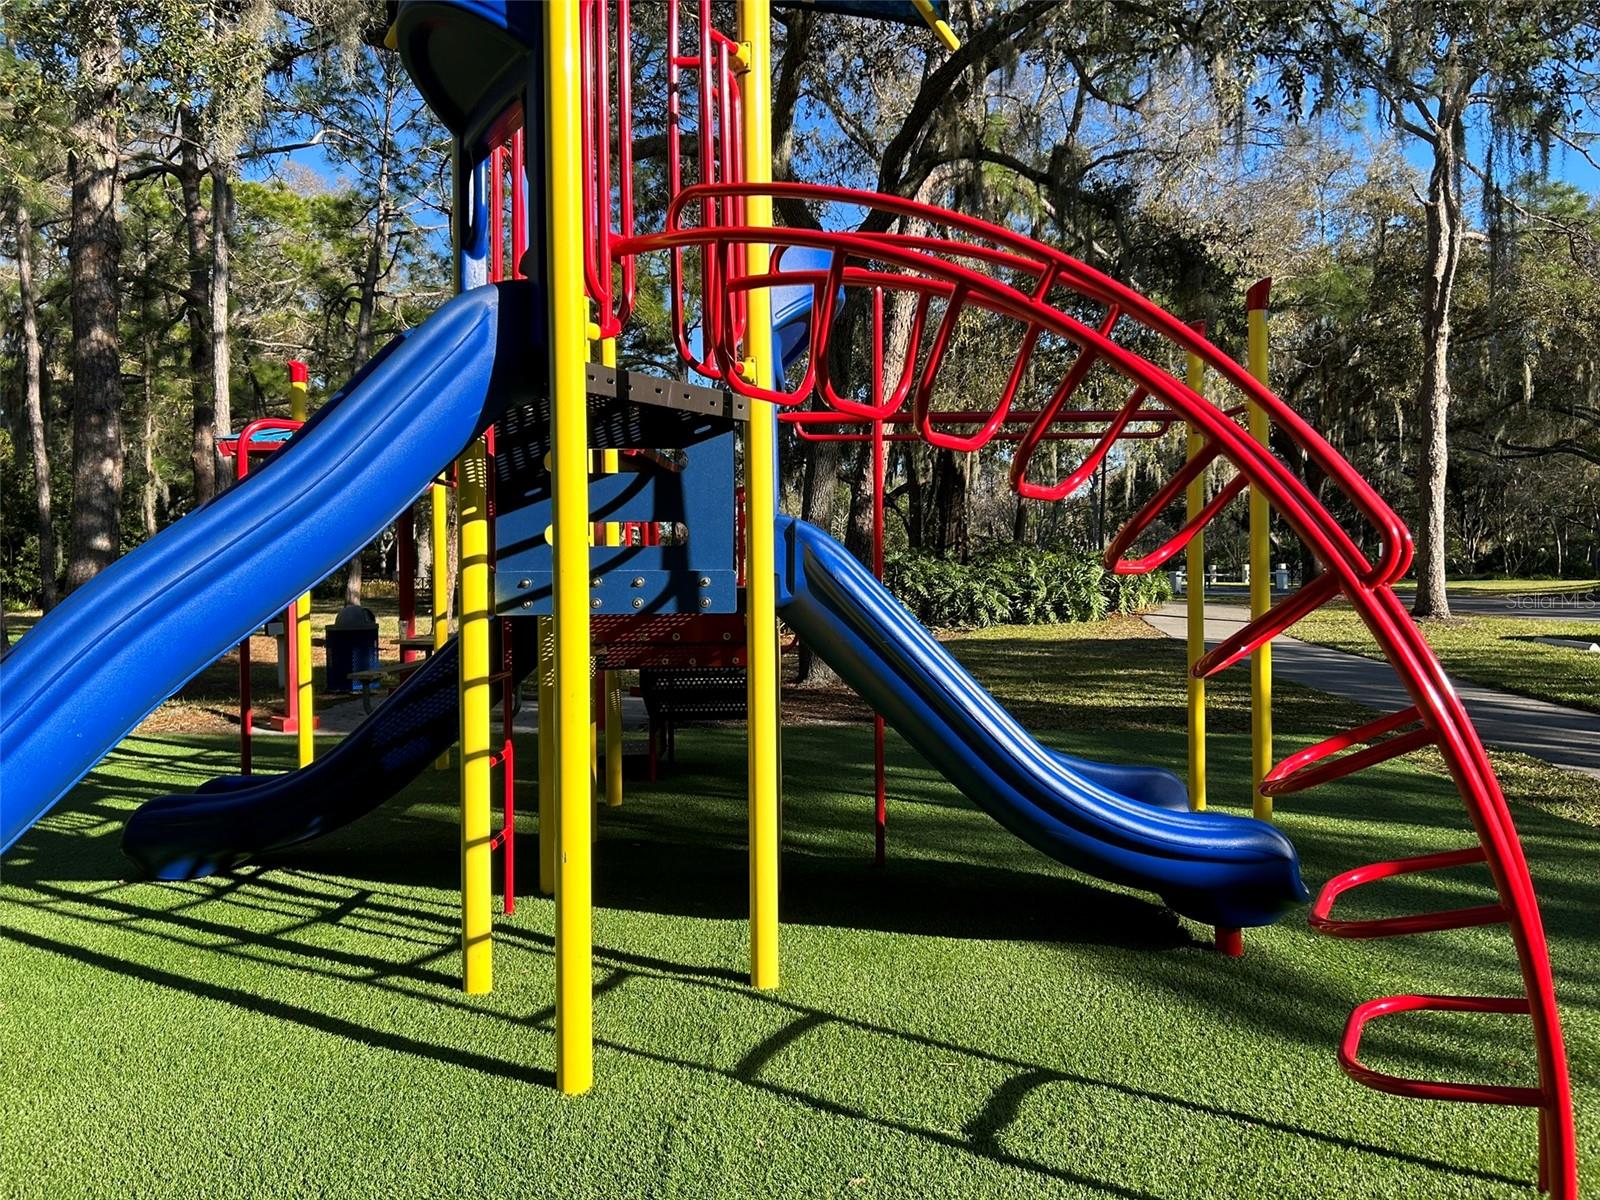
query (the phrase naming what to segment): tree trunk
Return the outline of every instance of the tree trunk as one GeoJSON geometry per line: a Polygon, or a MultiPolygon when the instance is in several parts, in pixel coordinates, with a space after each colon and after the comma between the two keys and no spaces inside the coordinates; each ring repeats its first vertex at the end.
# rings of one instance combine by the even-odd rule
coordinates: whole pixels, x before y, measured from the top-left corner
{"type": "Polygon", "coordinates": [[[1446,589],[1446,530],[1448,451],[1447,428],[1451,391],[1449,372],[1453,295],[1463,233],[1454,138],[1455,119],[1442,110],[1440,124],[1443,130],[1433,142],[1433,163],[1425,212],[1427,269],[1424,277],[1422,316],[1423,358],[1419,398],[1420,451],[1418,468],[1419,516],[1416,529],[1418,586],[1412,614],[1420,618],[1443,618],[1451,616],[1446,589]]]}
{"type": "Polygon", "coordinates": [[[145,358],[141,441],[142,471],[140,506],[142,530],[146,541],[157,533],[157,499],[159,484],[156,472],[153,447],[156,436],[154,377],[151,366],[154,338],[148,332],[145,339],[145,358]]]}
{"type": "Polygon", "coordinates": [[[231,427],[231,366],[229,294],[231,286],[231,269],[229,236],[233,206],[228,161],[215,157],[211,163],[212,197],[211,248],[211,273],[209,293],[209,319],[212,402],[215,428],[227,432],[231,427]]]}
{"type": "Polygon", "coordinates": [[[362,557],[359,553],[349,561],[345,590],[345,605],[360,605],[362,598],[363,578],[362,557]]]}
{"type": "Polygon", "coordinates": [[[1028,544],[1032,522],[1032,511],[1031,502],[1019,494],[1014,499],[1014,507],[1011,534],[1012,543],[1018,547],[1028,544]]]}
{"type": "Polygon", "coordinates": [[[155,311],[155,288],[151,249],[151,229],[148,224],[144,227],[137,270],[140,281],[140,312],[138,324],[140,347],[141,380],[140,435],[137,440],[140,455],[139,488],[139,509],[143,539],[147,540],[157,533],[157,498],[159,487],[155,466],[154,445],[156,434],[156,373],[159,356],[157,331],[158,321],[155,311]]]}
{"type": "Polygon", "coordinates": [[[432,573],[431,494],[425,491],[422,498],[411,510],[409,519],[413,521],[413,537],[415,574],[414,579],[419,590],[431,587],[432,573]]]}
{"type": "Polygon", "coordinates": [[[924,487],[919,470],[919,447],[917,443],[902,443],[900,448],[903,468],[906,480],[906,530],[908,547],[913,550],[923,550],[926,544],[925,496],[924,487]]]}
{"type": "Polygon", "coordinates": [[[34,476],[40,583],[40,605],[46,613],[56,604],[58,564],[53,525],[50,470],[42,401],[42,358],[38,332],[36,301],[33,277],[33,230],[30,212],[19,194],[15,208],[15,217],[23,350],[24,407],[34,476]]]}
{"type": "Polygon", "coordinates": [[[123,481],[122,390],[119,333],[119,274],[121,234],[118,206],[119,133],[116,109],[121,57],[114,20],[98,25],[104,40],[82,46],[79,58],[79,85],[72,132],[70,253],[73,327],[73,496],[67,590],[83,585],[117,557],[120,547],[120,513],[123,481]]]}
{"type": "MultiPolygon", "coordinates": [[[[804,442],[805,453],[802,466],[801,517],[830,533],[833,533],[835,503],[841,454],[841,442],[804,442]]],[[[833,680],[836,676],[814,654],[803,639],[798,646],[796,683],[814,685],[833,680]]]]}
{"type": "Polygon", "coordinates": [[[968,521],[968,456],[944,448],[935,452],[933,508],[937,551],[943,556],[954,554],[958,561],[966,562],[971,554],[968,521]]]}
{"type": "Polygon", "coordinates": [[[199,160],[197,117],[189,106],[179,107],[180,150],[178,172],[184,215],[189,283],[186,294],[192,422],[191,464],[196,506],[208,502],[217,491],[216,419],[212,401],[211,335],[207,324],[210,310],[209,288],[210,270],[206,244],[208,216],[202,198],[203,173],[199,160]]]}
{"type": "MultiPolygon", "coordinates": [[[[804,443],[806,451],[802,474],[801,515],[803,519],[817,525],[832,536],[836,534],[836,501],[843,456],[841,442],[804,443]]],[[[850,348],[854,328],[853,315],[860,305],[847,302],[829,339],[829,368],[836,388],[847,394],[849,385],[850,348]]],[[[802,638],[797,656],[797,683],[815,685],[833,681],[837,677],[813,652],[802,638]]]]}
{"type": "MultiPolygon", "coordinates": [[[[368,246],[359,289],[353,372],[370,359],[373,351],[375,316],[379,286],[383,277],[391,220],[388,199],[389,192],[390,128],[392,122],[393,92],[387,92],[379,148],[379,168],[372,235],[368,246]]],[[[346,605],[360,605],[363,585],[362,555],[357,554],[348,565],[346,581],[346,605]]]]}

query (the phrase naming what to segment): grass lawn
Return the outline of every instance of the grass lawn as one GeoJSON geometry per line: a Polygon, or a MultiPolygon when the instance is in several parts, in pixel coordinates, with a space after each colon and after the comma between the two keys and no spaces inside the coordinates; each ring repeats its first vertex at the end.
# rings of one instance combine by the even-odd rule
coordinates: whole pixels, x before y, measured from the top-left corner
{"type": "MultiPolygon", "coordinates": [[[[1444,620],[1422,622],[1423,632],[1448,673],[1458,679],[1592,711],[1600,711],[1600,654],[1589,654],[1577,648],[1540,642],[1539,637],[1571,638],[1600,644],[1600,620],[1530,620],[1514,617],[1463,615],[1444,620]]],[[[1382,657],[1368,630],[1352,609],[1331,604],[1307,616],[1290,631],[1294,637],[1371,658],[1382,657]]]]}
{"type": "MultiPolygon", "coordinates": [[[[1592,592],[1600,591],[1600,579],[1546,579],[1491,578],[1454,580],[1447,582],[1450,595],[1539,595],[1592,592]]],[[[1403,592],[1415,592],[1416,580],[1403,580],[1395,585],[1395,590],[1403,592]]]]}
{"type": "MultiPolygon", "coordinates": [[[[1336,1067],[1333,1048],[1352,1004],[1390,991],[1515,992],[1515,970],[1503,931],[1480,929],[1363,944],[1313,936],[1299,918],[1249,935],[1242,961],[1214,957],[1204,935],[1148,899],[1072,875],[1002,832],[891,737],[890,865],[871,868],[869,728],[803,725],[786,730],[783,988],[767,994],[746,987],[743,732],[730,728],[685,731],[676,773],[602,814],[595,886],[597,1090],[578,1100],[552,1091],[552,902],[528,898],[496,926],[496,991],[468,998],[457,989],[455,777],[435,772],[357,826],[233,877],[172,886],[121,882],[120,819],[140,800],[230,769],[230,737],[131,738],[7,857],[0,897],[0,1045],[9,1081],[0,1096],[0,1174],[11,1197],[665,1197],[1416,1197],[1533,1197],[1534,1119],[1525,1111],[1398,1100],[1352,1085],[1336,1067]]],[[[1097,758],[1181,763],[1184,650],[1132,621],[1085,628],[989,631],[955,640],[959,654],[1053,744],[1097,758]]],[[[1545,903],[1577,1083],[1585,1183],[1600,1188],[1600,830],[1600,783],[1510,759],[1504,776],[1545,903]]],[[[1362,861],[1466,844],[1455,793],[1420,758],[1392,764],[1282,804],[1310,883],[1362,861]]],[[[1511,1017],[1406,1018],[1370,1027],[1366,1055],[1376,1066],[1443,1077],[1529,1079],[1528,1039],[1511,1017]]],[[[1242,676],[1213,687],[1215,797],[1243,801],[1249,748],[1242,676]]],[[[1466,872],[1403,880],[1351,899],[1354,915],[1481,901],[1482,878],[1466,872]]],[[[1318,694],[1283,685],[1277,719],[1285,746],[1311,742],[1360,713],[1318,694]]],[[[532,818],[523,818],[522,887],[536,876],[532,818]]],[[[531,745],[517,760],[530,801],[536,772],[531,745]]],[[[271,740],[260,753],[286,767],[293,747],[271,740]]]]}

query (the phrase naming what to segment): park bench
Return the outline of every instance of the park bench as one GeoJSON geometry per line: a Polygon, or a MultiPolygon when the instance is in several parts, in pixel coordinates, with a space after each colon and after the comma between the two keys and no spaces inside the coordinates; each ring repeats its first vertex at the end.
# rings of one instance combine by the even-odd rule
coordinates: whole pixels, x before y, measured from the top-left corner
{"type": "Polygon", "coordinates": [[[381,686],[392,692],[404,678],[423,665],[424,659],[406,663],[393,664],[375,669],[349,672],[350,681],[361,685],[360,693],[364,712],[370,714],[372,710],[372,697],[381,686]]]}

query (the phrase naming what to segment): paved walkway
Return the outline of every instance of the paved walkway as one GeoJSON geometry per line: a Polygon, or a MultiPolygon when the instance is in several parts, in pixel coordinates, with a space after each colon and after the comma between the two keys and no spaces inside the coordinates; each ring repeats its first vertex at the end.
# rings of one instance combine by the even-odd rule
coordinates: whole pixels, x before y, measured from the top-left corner
{"type": "MultiPolygon", "coordinates": [[[[1535,756],[1558,766],[1600,778],[1600,715],[1457,681],[1455,687],[1486,744],[1535,756]]],[[[1383,712],[1396,711],[1412,703],[1394,671],[1386,662],[1370,659],[1281,636],[1274,640],[1273,674],[1383,712]]],[[[1248,610],[1243,606],[1208,605],[1207,645],[1215,645],[1239,629],[1248,620],[1248,610]]],[[[1144,619],[1167,637],[1185,637],[1185,609],[1181,602],[1165,604],[1144,619]]]]}

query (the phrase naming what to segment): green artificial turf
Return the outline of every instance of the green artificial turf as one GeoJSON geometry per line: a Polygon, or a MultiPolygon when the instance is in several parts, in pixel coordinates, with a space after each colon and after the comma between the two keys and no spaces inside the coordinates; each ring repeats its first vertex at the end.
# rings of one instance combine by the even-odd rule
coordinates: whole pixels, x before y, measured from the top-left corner
{"type": "MultiPolygon", "coordinates": [[[[676,773],[601,814],[595,893],[597,1089],[575,1100],[552,1090],[553,903],[527,895],[496,927],[495,992],[468,998],[457,989],[454,775],[435,772],[357,826],[230,878],[171,885],[121,882],[120,820],[138,801],[230,769],[230,738],[131,739],[8,855],[0,898],[1,1177],[8,1197],[376,1197],[1217,1197],[1531,1197],[1535,1124],[1529,1112],[1396,1099],[1354,1086],[1336,1067],[1333,1048],[1352,1004],[1389,991],[1514,992],[1515,969],[1503,931],[1480,929],[1363,944],[1315,937],[1298,917],[1248,935],[1245,958],[1225,961],[1149,897],[1097,884],[1053,865],[975,810],[891,736],[889,865],[870,866],[870,730],[821,726],[786,729],[783,988],[763,994],[745,986],[744,753],[739,729],[684,730],[676,773]]],[[[956,650],[1053,744],[1095,757],[1179,764],[1183,753],[1181,647],[1115,621],[1094,629],[992,630],[956,640],[956,650]]],[[[1512,761],[1504,775],[1545,904],[1576,1078],[1587,1187],[1600,1187],[1600,834],[1600,784],[1512,761]]],[[[1311,885],[1358,862],[1467,844],[1457,800],[1426,765],[1393,764],[1281,804],[1311,885]]],[[[1376,1066],[1443,1077],[1529,1079],[1528,1038],[1515,1018],[1414,1018],[1369,1027],[1367,1055],[1376,1066]]],[[[1213,799],[1239,808],[1249,752],[1241,681],[1228,676],[1214,688],[1213,799]]],[[[1395,881],[1350,899],[1355,915],[1482,901],[1481,875],[1467,871],[1395,881]]],[[[1285,747],[1322,737],[1351,712],[1328,698],[1285,686],[1277,714],[1285,747]]],[[[523,888],[536,878],[532,814],[520,820],[523,888]]],[[[262,739],[266,765],[288,765],[291,746],[262,739]]],[[[530,810],[535,767],[530,745],[518,764],[530,810]]]]}
{"type": "MultiPolygon", "coordinates": [[[[1600,656],[1573,646],[1554,645],[1537,639],[1545,637],[1566,638],[1593,644],[1600,643],[1600,619],[1549,620],[1473,615],[1421,622],[1422,631],[1448,673],[1455,678],[1564,705],[1600,712],[1600,656]]],[[[1329,605],[1299,621],[1291,632],[1297,638],[1371,658],[1382,657],[1368,630],[1352,609],[1329,605]]]]}

